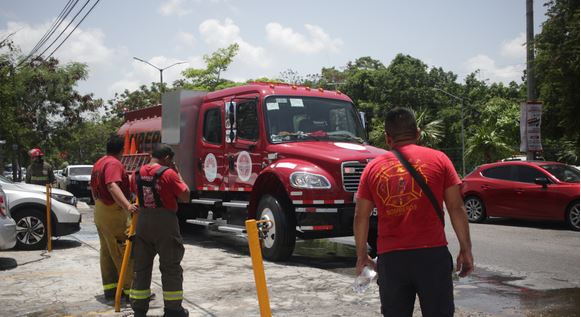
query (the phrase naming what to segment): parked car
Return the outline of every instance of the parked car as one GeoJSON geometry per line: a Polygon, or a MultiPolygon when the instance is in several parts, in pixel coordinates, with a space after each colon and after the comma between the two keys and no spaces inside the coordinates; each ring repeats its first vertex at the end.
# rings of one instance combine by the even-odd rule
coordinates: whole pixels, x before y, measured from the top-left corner
{"type": "Polygon", "coordinates": [[[505,217],[526,219],[563,221],[573,230],[579,230],[579,211],[580,171],[568,165],[556,162],[534,161],[510,161],[481,165],[463,179],[462,191],[469,221],[474,222],[483,222],[489,217],[505,217]]]}
{"type": "Polygon", "coordinates": [[[0,186],[0,250],[4,250],[13,248],[16,243],[16,222],[11,216],[9,208],[7,201],[6,195],[0,186]]]}
{"type": "MultiPolygon", "coordinates": [[[[5,177],[0,176],[0,183],[6,195],[10,208],[10,212],[16,223],[16,247],[19,249],[28,250],[41,249],[45,248],[47,243],[46,200],[46,187],[37,185],[18,183],[13,182],[5,177]]],[[[56,237],[70,234],[80,231],[81,214],[76,207],[77,199],[72,193],[57,188],[52,189],[51,206],[51,219],[52,235],[56,237]]]]}
{"type": "Polygon", "coordinates": [[[77,198],[82,197],[86,197],[91,198],[90,182],[93,165],[70,165],[63,169],[61,174],[60,181],[57,187],[64,190],[68,191],[74,194],[77,198]]]}

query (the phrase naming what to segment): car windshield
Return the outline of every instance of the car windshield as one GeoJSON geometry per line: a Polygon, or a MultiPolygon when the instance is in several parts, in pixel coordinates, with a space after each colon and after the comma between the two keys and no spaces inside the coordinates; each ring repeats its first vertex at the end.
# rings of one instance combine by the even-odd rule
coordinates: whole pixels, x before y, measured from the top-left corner
{"type": "Polygon", "coordinates": [[[86,175],[90,175],[92,171],[92,167],[77,167],[75,168],[70,168],[70,172],[69,175],[72,176],[86,175]]]}
{"type": "Polygon", "coordinates": [[[351,103],[339,100],[304,97],[292,97],[272,96],[265,100],[267,131],[271,143],[281,143],[305,141],[335,141],[363,143],[365,135],[356,110],[351,103]]]}
{"type": "Polygon", "coordinates": [[[572,183],[580,183],[580,172],[578,169],[562,164],[548,164],[546,165],[541,165],[541,167],[553,175],[558,179],[563,182],[572,183]]]}

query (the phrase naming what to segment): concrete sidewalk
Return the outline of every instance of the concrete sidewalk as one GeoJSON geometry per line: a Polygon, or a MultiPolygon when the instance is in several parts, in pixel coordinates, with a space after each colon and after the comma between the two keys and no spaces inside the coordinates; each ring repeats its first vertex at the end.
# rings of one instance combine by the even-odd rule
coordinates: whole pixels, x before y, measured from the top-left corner
{"type": "MultiPolygon", "coordinates": [[[[130,306],[123,304],[121,313],[114,313],[113,301],[106,301],[102,294],[99,263],[99,241],[92,218],[92,208],[82,206],[83,220],[81,232],[53,241],[53,252],[39,251],[7,251],[0,253],[0,257],[17,262],[17,267],[0,272],[0,316],[131,316],[130,306]]],[[[231,236],[210,236],[204,232],[184,235],[186,252],[182,264],[184,271],[184,306],[190,310],[190,316],[260,316],[251,262],[244,239],[231,236]]],[[[352,276],[294,263],[276,263],[264,262],[273,316],[380,316],[377,285],[373,285],[363,296],[357,295],[351,290],[352,276]]],[[[156,259],[153,274],[152,291],[158,295],[152,302],[148,316],[163,316],[163,303],[160,276],[156,259]]],[[[486,316],[478,313],[458,311],[456,316],[486,316]]],[[[417,308],[414,316],[421,316],[417,308]]]]}

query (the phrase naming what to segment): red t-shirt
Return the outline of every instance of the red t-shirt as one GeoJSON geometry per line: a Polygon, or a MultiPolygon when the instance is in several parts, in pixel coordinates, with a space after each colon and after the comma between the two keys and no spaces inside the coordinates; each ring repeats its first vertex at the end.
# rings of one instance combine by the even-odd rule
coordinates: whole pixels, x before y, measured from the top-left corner
{"type": "MultiPolygon", "coordinates": [[[[363,173],[356,197],[360,199],[364,199],[374,202],[378,212],[378,253],[384,253],[397,250],[404,250],[445,246],[447,242],[444,229],[429,199],[393,153],[389,152],[369,162],[363,173]]],[[[450,187],[461,183],[452,163],[444,153],[430,148],[410,144],[397,148],[426,181],[433,193],[441,207],[445,190],[450,187]]]]}
{"type": "MultiPolygon", "coordinates": [[[[156,189],[161,201],[163,207],[170,210],[177,211],[178,207],[177,201],[177,197],[188,189],[187,185],[184,183],[173,169],[167,169],[157,180],[156,189]]],[[[161,165],[157,164],[151,165],[147,164],[140,167],[140,173],[141,177],[154,176],[161,167],[161,165]]],[[[133,193],[138,194],[137,191],[136,178],[134,175],[131,182],[131,189],[133,193]]]]}
{"type": "Polygon", "coordinates": [[[123,165],[116,157],[107,155],[99,159],[93,166],[91,177],[91,189],[97,199],[101,200],[104,204],[109,205],[113,204],[115,202],[111,194],[107,189],[107,184],[117,183],[127,199],[130,197],[129,182],[128,174],[127,174],[123,165]]]}

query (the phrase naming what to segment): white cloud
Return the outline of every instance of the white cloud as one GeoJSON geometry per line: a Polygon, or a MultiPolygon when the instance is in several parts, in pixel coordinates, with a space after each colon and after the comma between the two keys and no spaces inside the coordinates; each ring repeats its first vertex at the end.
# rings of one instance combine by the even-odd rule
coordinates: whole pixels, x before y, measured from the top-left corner
{"type": "Polygon", "coordinates": [[[339,52],[344,42],[339,38],[332,39],[320,26],[305,24],[308,35],[306,36],[293,30],[292,28],[284,27],[278,23],[268,23],[265,28],[267,33],[267,38],[271,43],[293,51],[305,54],[313,54],[325,51],[335,53],[339,52]]]}
{"type": "Polygon", "coordinates": [[[240,34],[240,28],[230,19],[226,18],[223,23],[220,21],[213,19],[206,20],[200,24],[199,31],[207,44],[213,49],[222,48],[234,43],[238,43],[240,48],[238,54],[235,58],[235,62],[266,68],[270,66],[271,62],[264,48],[250,44],[243,39],[240,34]]]}
{"type": "Polygon", "coordinates": [[[479,70],[484,79],[488,79],[494,82],[499,82],[508,83],[512,81],[520,82],[523,70],[523,65],[511,65],[502,67],[498,66],[493,59],[486,55],[481,54],[469,59],[465,64],[468,72],[472,72],[479,70]]]}
{"type": "MultiPolygon", "coordinates": [[[[99,29],[87,29],[77,28],[73,33],[53,55],[63,63],[72,62],[80,62],[90,64],[106,64],[115,53],[115,50],[107,47],[105,44],[105,34],[99,29]]],[[[0,31],[0,34],[6,34],[15,33],[13,37],[14,42],[22,49],[23,54],[28,54],[51,26],[53,22],[37,25],[30,25],[26,23],[12,22],[8,22],[6,28],[0,31]]],[[[47,50],[43,55],[45,57],[52,53],[71,31],[71,27],[59,39],[56,43],[49,48],[48,47],[60,32],[64,29],[68,22],[64,21],[48,42],[35,53],[40,54],[47,50]]]]}
{"type": "Polygon", "coordinates": [[[523,60],[526,58],[526,38],[525,33],[520,33],[517,37],[508,41],[503,41],[501,49],[501,54],[506,57],[518,59],[523,60]]]}
{"type": "Polygon", "coordinates": [[[169,0],[167,1],[166,1],[160,6],[159,11],[161,15],[166,16],[174,15],[181,16],[187,15],[191,13],[192,11],[188,9],[185,8],[186,2],[185,0],[169,0]]]}
{"type": "Polygon", "coordinates": [[[180,31],[181,32],[178,32],[176,36],[179,42],[187,47],[193,48],[195,45],[196,41],[194,36],[192,33],[180,31]]]}

